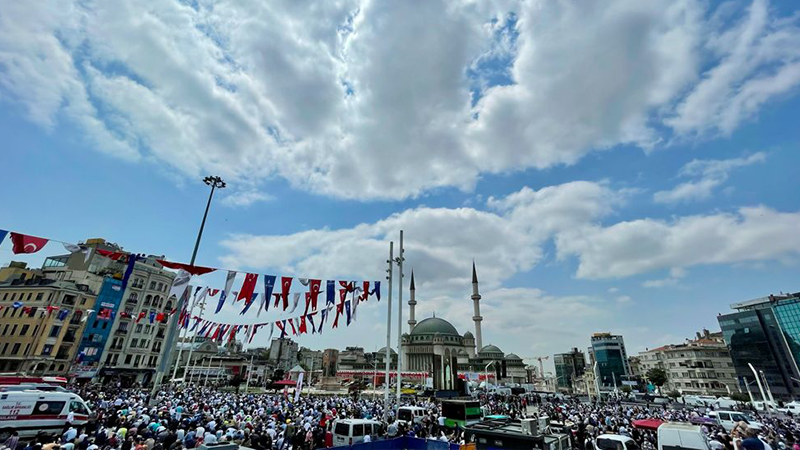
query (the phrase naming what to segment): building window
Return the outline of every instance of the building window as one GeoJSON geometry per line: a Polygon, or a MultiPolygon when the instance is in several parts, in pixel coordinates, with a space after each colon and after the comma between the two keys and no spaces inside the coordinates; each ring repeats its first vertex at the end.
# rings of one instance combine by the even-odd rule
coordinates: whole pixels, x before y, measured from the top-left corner
{"type": "Polygon", "coordinates": [[[17,355],[19,352],[21,345],[20,343],[14,343],[14,344],[12,348],[12,353],[13,355],[17,355]]]}
{"type": "Polygon", "coordinates": [[[155,290],[156,288],[156,283],[155,281],[151,281],[149,287],[150,290],[155,290]]]}
{"type": "Polygon", "coordinates": [[[132,357],[134,355],[129,354],[127,355],[126,355],[124,364],[129,365],[131,363],[132,357]]]}
{"type": "Polygon", "coordinates": [[[9,343],[5,343],[3,347],[2,354],[6,354],[7,352],[7,348],[8,350],[9,343]]]}
{"type": "Polygon", "coordinates": [[[31,300],[32,298],[32,294],[34,293],[30,292],[29,292],[27,296],[27,300],[31,300]]]}
{"type": "Polygon", "coordinates": [[[50,331],[49,336],[49,337],[54,338],[58,337],[58,336],[60,333],[61,326],[55,325],[53,325],[50,331]]]}
{"type": "Polygon", "coordinates": [[[141,355],[137,355],[135,359],[134,365],[138,367],[141,361],[141,355]]]}
{"type": "Polygon", "coordinates": [[[82,297],[80,303],[81,305],[85,305],[87,300],[85,297],[82,297]]]}
{"type": "Polygon", "coordinates": [[[108,321],[104,321],[102,324],[102,329],[107,329],[108,321]]]}
{"type": "Polygon", "coordinates": [[[42,300],[43,298],[43,292],[38,292],[35,299],[38,301],[42,300]]]}
{"type": "Polygon", "coordinates": [[[29,329],[29,325],[28,324],[24,324],[26,325],[23,325],[20,331],[20,335],[22,336],[26,336],[29,329]]]}
{"type": "Polygon", "coordinates": [[[8,329],[10,325],[11,324],[6,324],[2,332],[2,334],[3,336],[7,334],[8,329]]]}
{"type": "Polygon", "coordinates": [[[131,341],[130,346],[131,348],[135,348],[138,347],[138,340],[137,338],[133,338],[131,341]]]}

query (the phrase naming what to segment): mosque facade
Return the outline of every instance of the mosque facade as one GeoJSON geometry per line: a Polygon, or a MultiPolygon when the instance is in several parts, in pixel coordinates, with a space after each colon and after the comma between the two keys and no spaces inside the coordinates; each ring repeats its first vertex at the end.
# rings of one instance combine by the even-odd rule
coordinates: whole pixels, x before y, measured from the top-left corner
{"type": "Polygon", "coordinates": [[[480,313],[480,300],[479,287],[475,265],[473,263],[472,284],[473,318],[475,333],[467,331],[462,335],[451,323],[442,318],[433,316],[417,322],[415,318],[415,308],[416,304],[414,274],[411,276],[409,307],[409,332],[402,335],[402,352],[403,370],[428,373],[433,380],[433,387],[437,390],[456,390],[459,376],[473,380],[481,378],[488,373],[491,383],[500,374],[500,382],[521,383],[526,381],[527,372],[523,360],[513,353],[505,354],[495,345],[483,345],[481,325],[483,318],[480,313]]]}

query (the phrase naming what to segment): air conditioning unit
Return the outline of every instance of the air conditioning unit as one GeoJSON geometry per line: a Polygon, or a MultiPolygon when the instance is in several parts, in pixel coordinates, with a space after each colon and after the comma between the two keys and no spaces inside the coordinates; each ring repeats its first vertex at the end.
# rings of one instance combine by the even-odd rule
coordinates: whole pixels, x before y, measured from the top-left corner
{"type": "Polygon", "coordinates": [[[538,432],[544,434],[546,431],[549,425],[549,417],[547,416],[540,416],[538,419],[538,432]]]}
{"type": "Polygon", "coordinates": [[[521,420],[521,426],[523,434],[534,436],[539,435],[538,420],[534,418],[527,418],[521,420]]]}

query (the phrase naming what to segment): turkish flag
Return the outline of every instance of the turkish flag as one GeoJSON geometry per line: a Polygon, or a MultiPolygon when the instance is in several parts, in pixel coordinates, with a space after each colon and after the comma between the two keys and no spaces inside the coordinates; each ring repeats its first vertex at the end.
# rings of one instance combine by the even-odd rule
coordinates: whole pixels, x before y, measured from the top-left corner
{"type": "Polygon", "coordinates": [[[47,243],[48,239],[11,232],[11,238],[13,245],[12,250],[14,254],[18,254],[22,253],[27,254],[35,253],[42,249],[47,243]]]}

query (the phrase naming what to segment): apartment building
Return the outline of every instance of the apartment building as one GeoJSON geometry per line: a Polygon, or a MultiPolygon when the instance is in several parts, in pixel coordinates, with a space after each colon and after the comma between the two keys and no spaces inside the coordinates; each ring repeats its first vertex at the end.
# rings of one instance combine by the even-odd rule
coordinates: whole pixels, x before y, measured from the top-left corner
{"type": "Polygon", "coordinates": [[[667,345],[639,353],[639,362],[642,373],[646,376],[647,371],[654,368],[664,369],[667,373],[667,383],[661,388],[665,391],[677,391],[684,394],[697,395],[728,395],[732,392],[738,392],[738,383],[735,369],[727,345],[722,337],[722,333],[711,333],[704,329],[701,333],[697,333],[696,338],[681,344],[667,345]]]}
{"type": "Polygon", "coordinates": [[[168,293],[175,275],[156,262],[156,257],[150,256],[136,262],[121,304],[104,349],[98,376],[105,379],[118,379],[125,385],[136,383],[145,385],[151,382],[163,350],[162,345],[167,335],[169,323],[170,314],[177,306],[177,301],[168,299],[168,293]]]}
{"type": "Polygon", "coordinates": [[[67,375],[71,365],[76,356],[80,340],[85,324],[84,316],[95,300],[96,294],[88,285],[69,280],[56,280],[44,278],[40,272],[22,267],[22,263],[15,262],[10,275],[7,270],[0,285],[0,372],[25,372],[30,374],[67,375]]]}

